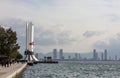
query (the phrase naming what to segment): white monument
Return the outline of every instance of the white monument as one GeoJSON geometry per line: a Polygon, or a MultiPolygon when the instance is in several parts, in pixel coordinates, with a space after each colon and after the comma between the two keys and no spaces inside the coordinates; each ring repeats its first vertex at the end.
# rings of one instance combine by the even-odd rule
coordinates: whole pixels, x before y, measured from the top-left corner
{"type": "Polygon", "coordinates": [[[37,61],[39,60],[35,57],[34,52],[34,24],[33,26],[32,22],[30,22],[26,24],[26,45],[25,56],[25,60],[30,61],[34,61],[32,62],[37,61]]]}

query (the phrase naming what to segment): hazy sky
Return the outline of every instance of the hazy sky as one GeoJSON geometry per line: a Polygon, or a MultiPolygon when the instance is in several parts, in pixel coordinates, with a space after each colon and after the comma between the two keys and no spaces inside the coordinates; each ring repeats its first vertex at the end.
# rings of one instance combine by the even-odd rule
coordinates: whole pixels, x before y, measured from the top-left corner
{"type": "Polygon", "coordinates": [[[61,48],[65,50],[63,51],[68,51],[73,52],[71,51],[82,52],[89,52],[93,50],[95,48],[100,51],[107,49],[110,51],[120,51],[120,4],[120,0],[0,0],[0,23],[1,25],[10,26],[15,30],[17,31],[18,35],[18,39],[21,46],[21,51],[24,51],[25,44],[25,21],[31,21],[34,23],[35,27],[35,51],[40,52],[50,52],[54,48],[60,49],[61,48]]]}

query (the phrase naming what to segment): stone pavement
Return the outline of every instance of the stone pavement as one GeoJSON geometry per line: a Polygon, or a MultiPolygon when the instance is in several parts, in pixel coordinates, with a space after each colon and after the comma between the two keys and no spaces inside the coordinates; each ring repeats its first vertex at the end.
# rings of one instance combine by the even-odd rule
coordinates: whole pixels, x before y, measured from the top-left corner
{"type": "Polygon", "coordinates": [[[11,66],[7,67],[1,67],[0,65],[0,78],[13,78],[11,77],[15,74],[17,74],[25,67],[26,67],[27,64],[25,63],[14,63],[16,64],[11,64],[11,66]],[[19,71],[19,72],[18,73],[18,71],[19,71]]]}

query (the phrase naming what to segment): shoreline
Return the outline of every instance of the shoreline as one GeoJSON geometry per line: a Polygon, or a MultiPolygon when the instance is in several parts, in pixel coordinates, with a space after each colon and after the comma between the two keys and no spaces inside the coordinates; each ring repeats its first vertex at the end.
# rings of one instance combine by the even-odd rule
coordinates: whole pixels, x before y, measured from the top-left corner
{"type": "Polygon", "coordinates": [[[27,63],[19,63],[17,64],[18,63],[14,64],[8,67],[2,67],[0,70],[0,78],[14,78],[19,77],[19,76],[22,72],[27,66],[27,63]]]}

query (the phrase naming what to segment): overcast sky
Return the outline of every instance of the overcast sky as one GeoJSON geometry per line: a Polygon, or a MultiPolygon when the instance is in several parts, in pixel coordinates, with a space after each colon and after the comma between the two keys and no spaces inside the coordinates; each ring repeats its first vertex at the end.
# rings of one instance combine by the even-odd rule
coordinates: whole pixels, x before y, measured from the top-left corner
{"type": "Polygon", "coordinates": [[[27,21],[31,21],[34,23],[35,27],[35,51],[40,52],[48,52],[53,51],[51,50],[55,48],[60,49],[61,47],[65,51],[73,52],[71,51],[80,52],[89,52],[93,50],[95,48],[100,51],[106,49],[110,51],[120,51],[119,46],[120,48],[120,0],[0,0],[0,24],[3,25],[12,27],[13,29],[17,31],[18,37],[19,42],[21,46],[21,50],[19,51],[24,51],[25,45],[25,22],[27,21]]]}

